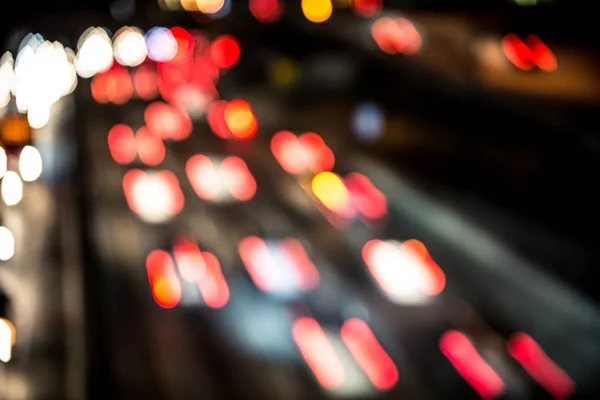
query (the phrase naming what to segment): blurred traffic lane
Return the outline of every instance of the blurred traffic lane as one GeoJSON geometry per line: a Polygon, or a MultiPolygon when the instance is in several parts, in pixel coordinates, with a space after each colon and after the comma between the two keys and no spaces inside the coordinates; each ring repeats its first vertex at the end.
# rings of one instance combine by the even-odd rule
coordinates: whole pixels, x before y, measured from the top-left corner
{"type": "MultiPolygon", "coordinates": [[[[470,348],[479,345],[489,334],[481,334],[455,318],[456,301],[464,297],[460,289],[468,279],[461,278],[457,268],[448,268],[448,289],[428,307],[393,306],[369,277],[360,249],[372,239],[405,239],[416,236],[433,242],[434,257],[444,267],[453,258],[451,249],[440,259],[435,249],[452,247],[443,239],[438,246],[430,233],[420,231],[394,213],[388,229],[355,221],[342,233],[320,213],[331,216],[326,203],[309,184],[310,174],[299,181],[283,173],[270,154],[267,136],[280,128],[322,132],[340,161],[334,171],[340,173],[336,188],[344,185],[341,177],[361,166],[360,159],[352,152],[340,127],[347,116],[330,116],[328,133],[321,123],[326,118],[312,108],[303,115],[294,111],[297,122],[288,117],[272,120],[274,127],[259,121],[259,137],[243,143],[217,140],[202,121],[198,123],[191,137],[185,143],[168,143],[164,163],[157,168],[171,171],[182,189],[187,207],[171,221],[150,227],[128,209],[132,202],[124,198],[122,182],[126,168],[114,165],[107,147],[106,137],[113,124],[125,122],[136,130],[143,122],[142,104],[137,102],[119,106],[98,106],[88,102],[80,88],[78,95],[80,130],[83,136],[83,191],[87,198],[83,211],[91,216],[82,226],[91,234],[86,240],[88,248],[94,248],[88,257],[95,272],[94,290],[87,294],[101,307],[91,310],[93,318],[101,320],[97,330],[99,349],[107,359],[94,367],[108,373],[105,390],[126,391],[132,398],[143,395],[180,397],[189,392],[210,393],[217,397],[272,394],[274,389],[283,396],[305,381],[314,393],[310,398],[325,396],[315,382],[346,392],[351,389],[335,375],[328,380],[316,372],[323,370],[323,360],[303,344],[303,338],[318,340],[325,350],[332,348],[348,369],[350,377],[361,359],[352,353],[357,327],[363,327],[354,318],[366,319],[400,370],[402,384],[391,393],[418,392],[426,398],[434,396],[422,389],[432,376],[441,385],[432,391],[443,395],[460,392],[463,398],[475,394],[444,359],[446,353],[452,356],[452,345],[440,352],[436,344],[441,337],[455,338],[450,341],[470,348]],[[276,301],[260,290],[254,275],[245,273],[249,266],[237,256],[238,242],[249,235],[264,236],[269,239],[290,235],[299,237],[322,275],[323,289],[303,295],[300,301],[276,301]],[[205,297],[203,304],[195,287],[181,280],[179,293],[166,304],[142,264],[147,255],[157,250],[169,256],[180,233],[198,233],[193,239],[201,249],[217,257],[232,295],[226,308],[215,311],[205,297]],[[186,173],[185,163],[193,154],[236,154],[245,160],[259,187],[257,194],[245,204],[208,204],[214,200],[199,201],[186,173]],[[245,323],[238,321],[241,315],[265,312],[265,320],[278,321],[283,348],[294,362],[289,368],[290,385],[278,385],[275,380],[286,380],[252,356],[244,356],[234,349],[244,346],[245,323]],[[283,194],[290,185],[302,188],[291,196],[306,197],[311,212],[307,213],[283,194]],[[204,379],[220,383],[207,389],[198,378],[198,370],[204,379]],[[474,346],[465,337],[453,332],[453,328],[464,330],[473,337],[474,346]],[[445,362],[440,370],[428,367],[429,360],[445,362]],[[152,299],[162,307],[180,304],[177,309],[168,311],[158,308],[152,299]],[[221,384],[231,379],[241,383],[235,387],[221,384]],[[110,366],[129,360],[124,369],[110,366]],[[204,223],[210,226],[208,233],[201,233],[204,223]],[[312,377],[306,366],[312,367],[317,381],[312,377]],[[254,297],[269,301],[253,303],[254,297]],[[419,350],[425,350],[431,357],[424,357],[419,350]],[[229,305],[237,303],[236,313],[229,305]],[[266,312],[267,304],[275,306],[266,312]],[[101,107],[103,118],[97,116],[101,107]]],[[[243,82],[228,86],[224,79],[222,96],[227,98],[247,97],[238,90],[243,82]]],[[[273,98],[263,104],[266,114],[278,115],[285,100],[273,98]]],[[[249,344],[266,352],[270,345],[253,338],[249,344]]],[[[397,255],[399,243],[384,243],[385,250],[397,255]]],[[[146,201],[158,201],[161,194],[154,186],[151,196],[146,201]]],[[[411,213],[413,209],[404,204],[402,196],[393,196],[394,204],[401,203],[411,213]]],[[[504,386],[495,379],[490,390],[499,391],[504,386]]],[[[258,97],[274,97],[267,91],[258,91],[258,97]]],[[[479,272],[492,282],[493,274],[479,272]]],[[[498,324],[508,332],[515,327],[498,324]]],[[[486,365],[473,350],[479,365],[486,365]]],[[[219,164],[219,157],[213,157],[213,167],[219,164]]],[[[273,361],[273,368],[281,368],[280,363],[273,361]]],[[[132,165],[149,170],[139,162],[132,165]]],[[[213,169],[217,176],[223,171],[213,169]]]]}

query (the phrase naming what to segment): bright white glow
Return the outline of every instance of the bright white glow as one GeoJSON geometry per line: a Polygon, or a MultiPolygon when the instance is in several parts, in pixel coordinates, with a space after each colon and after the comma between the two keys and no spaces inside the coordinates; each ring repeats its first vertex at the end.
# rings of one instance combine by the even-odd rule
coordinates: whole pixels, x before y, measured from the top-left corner
{"type": "Polygon", "coordinates": [[[113,45],[115,59],[120,64],[125,66],[134,67],[140,65],[145,59],[147,55],[147,50],[146,41],[142,33],[139,29],[130,27],[125,27],[116,33],[113,45]]]}
{"type": "Polygon", "coordinates": [[[9,104],[12,89],[15,79],[13,65],[14,67],[14,62],[11,53],[7,52],[0,58],[0,108],[4,107],[9,104]]]}
{"type": "Polygon", "coordinates": [[[15,240],[13,235],[11,231],[7,228],[3,226],[0,226],[0,261],[7,261],[11,259],[14,255],[15,245],[15,240]]]}
{"type": "Polygon", "coordinates": [[[111,40],[105,30],[101,28],[90,28],[81,36],[78,45],[78,50],[75,63],[77,74],[83,78],[89,78],[98,73],[108,70],[113,64],[113,50],[111,40]]]}
{"type": "Polygon", "coordinates": [[[13,333],[12,328],[4,319],[0,319],[0,361],[5,363],[9,362],[12,356],[12,351],[13,333]]]}
{"type": "Polygon", "coordinates": [[[7,171],[8,163],[8,161],[7,156],[5,151],[1,146],[0,149],[0,179],[2,178],[7,171]]]}
{"type": "Polygon", "coordinates": [[[427,271],[422,265],[421,261],[415,257],[402,251],[400,247],[400,243],[392,241],[378,243],[372,250],[372,256],[370,261],[374,268],[373,272],[385,293],[392,301],[399,303],[418,304],[423,303],[431,298],[424,293],[422,288],[431,284],[431,278],[427,271]]]}
{"type": "Polygon", "coordinates": [[[41,106],[36,106],[29,108],[27,116],[30,126],[35,129],[39,129],[45,126],[49,122],[50,118],[50,107],[39,105],[41,106]]]}
{"type": "Polygon", "coordinates": [[[158,62],[166,62],[172,60],[178,52],[178,44],[172,33],[167,29],[163,27],[154,27],[146,33],[146,38],[148,57],[152,60],[158,62]]]}
{"type": "Polygon", "coordinates": [[[17,173],[13,171],[7,171],[2,180],[1,187],[2,196],[5,202],[8,206],[12,206],[17,204],[21,201],[23,194],[23,184],[21,179],[17,173]]]}
{"type": "Polygon", "coordinates": [[[67,57],[67,53],[63,45],[59,42],[39,41],[40,36],[34,36],[25,43],[17,55],[14,68],[14,79],[12,91],[16,98],[17,109],[21,112],[26,112],[30,109],[34,109],[30,122],[39,127],[43,126],[47,121],[45,115],[47,109],[61,98],[72,91],[77,83],[74,68],[67,57]]]}
{"type": "Polygon", "coordinates": [[[168,221],[174,215],[169,211],[175,208],[175,200],[171,189],[165,180],[154,174],[149,173],[135,181],[132,187],[132,195],[136,203],[136,211],[141,219],[149,223],[160,223],[168,221]]]}
{"type": "Polygon", "coordinates": [[[19,169],[22,179],[27,182],[33,182],[41,176],[43,168],[42,165],[42,160],[40,152],[34,147],[30,146],[25,146],[22,150],[19,157],[19,169]]]}

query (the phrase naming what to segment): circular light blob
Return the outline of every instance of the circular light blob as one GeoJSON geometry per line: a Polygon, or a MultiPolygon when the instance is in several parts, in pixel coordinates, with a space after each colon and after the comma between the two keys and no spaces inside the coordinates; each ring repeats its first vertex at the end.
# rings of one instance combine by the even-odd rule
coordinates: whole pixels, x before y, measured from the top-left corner
{"type": "Polygon", "coordinates": [[[133,67],[140,65],[145,59],[147,55],[147,50],[146,41],[142,33],[139,29],[131,27],[124,27],[115,34],[115,38],[113,44],[113,48],[115,60],[120,64],[124,66],[133,67]]]}

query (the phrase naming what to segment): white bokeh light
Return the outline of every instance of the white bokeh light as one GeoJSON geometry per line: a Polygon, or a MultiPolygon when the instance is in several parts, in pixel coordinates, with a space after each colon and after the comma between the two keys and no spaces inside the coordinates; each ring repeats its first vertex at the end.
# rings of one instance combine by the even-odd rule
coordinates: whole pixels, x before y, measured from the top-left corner
{"type": "Polygon", "coordinates": [[[113,64],[113,52],[112,43],[106,31],[101,28],[90,28],[82,34],[78,43],[78,51],[76,56],[75,65],[77,74],[83,78],[89,78],[98,73],[108,70],[113,64]]]}
{"type": "Polygon", "coordinates": [[[142,33],[139,29],[131,27],[124,27],[115,34],[113,45],[115,61],[124,66],[133,67],[137,66],[143,63],[147,55],[147,50],[146,41],[142,33]]]}
{"type": "Polygon", "coordinates": [[[13,66],[14,68],[14,61],[12,57],[11,53],[7,52],[0,59],[0,108],[7,106],[10,100],[12,88],[14,84],[15,76],[13,66]]]}
{"type": "Polygon", "coordinates": [[[150,223],[162,223],[170,220],[173,216],[171,211],[174,207],[175,200],[171,189],[166,181],[155,174],[148,174],[135,181],[132,187],[132,196],[136,204],[136,211],[139,217],[144,221],[150,223]]]}
{"type": "Polygon", "coordinates": [[[31,127],[35,129],[39,129],[45,126],[49,122],[50,118],[50,108],[47,106],[38,105],[40,106],[34,106],[29,108],[27,115],[28,121],[31,127]]]}
{"type": "Polygon", "coordinates": [[[22,150],[19,156],[19,169],[22,179],[27,182],[32,182],[38,179],[41,175],[43,170],[43,166],[41,154],[35,147],[31,146],[25,146],[22,150]]]}
{"type": "Polygon", "coordinates": [[[1,146],[0,148],[0,179],[4,176],[7,171],[8,161],[7,156],[5,151],[1,146]]]}
{"type": "Polygon", "coordinates": [[[13,235],[11,231],[7,228],[3,226],[0,226],[0,261],[7,261],[11,259],[14,255],[15,247],[15,240],[13,235]]]}
{"type": "Polygon", "coordinates": [[[1,183],[0,188],[2,193],[2,197],[6,205],[11,206],[18,204],[21,200],[23,196],[23,185],[22,181],[20,177],[16,172],[12,171],[8,171],[4,176],[1,183]]]}
{"type": "Polygon", "coordinates": [[[78,83],[73,66],[67,56],[67,51],[61,43],[44,41],[40,35],[30,35],[28,40],[23,42],[15,60],[14,71],[14,81],[11,89],[16,98],[16,103],[18,111],[23,113],[31,111],[32,115],[28,115],[28,119],[33,128],[39,128],[45,125],[50,118],[49,111],[51,106],[64,96],[70,93],[78,83]]]}

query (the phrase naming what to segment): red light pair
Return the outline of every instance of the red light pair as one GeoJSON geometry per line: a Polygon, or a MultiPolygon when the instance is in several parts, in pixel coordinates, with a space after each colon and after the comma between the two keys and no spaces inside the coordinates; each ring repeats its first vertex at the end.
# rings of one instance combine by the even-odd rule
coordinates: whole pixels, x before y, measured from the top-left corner
{"type": "Polygon", "coordinates": [[[502,41],[502,48],[505,55],[517,68],[524,70],[530,70],[536,67],[547,72],[555,71],[558,67],[556,58],[553,52],[544,44],[540,38],[534,35],[530,35],[523,41],[517,35],[509,34],[502,41]]]}

